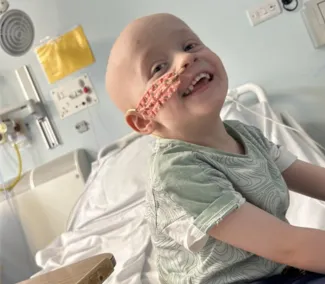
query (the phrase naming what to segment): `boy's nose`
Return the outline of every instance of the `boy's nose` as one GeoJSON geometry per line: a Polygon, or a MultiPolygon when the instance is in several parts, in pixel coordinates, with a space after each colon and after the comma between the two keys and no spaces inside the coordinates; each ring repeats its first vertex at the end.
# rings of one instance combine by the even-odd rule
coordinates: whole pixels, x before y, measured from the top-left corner
{"type": "Polygon", "coordinates": [[[198,60],[198,58],[193,54],[189,54],[185,56],[183,63],[181,67],[185,68],[186,69],[192,65],[192,64],[198,60]]]}

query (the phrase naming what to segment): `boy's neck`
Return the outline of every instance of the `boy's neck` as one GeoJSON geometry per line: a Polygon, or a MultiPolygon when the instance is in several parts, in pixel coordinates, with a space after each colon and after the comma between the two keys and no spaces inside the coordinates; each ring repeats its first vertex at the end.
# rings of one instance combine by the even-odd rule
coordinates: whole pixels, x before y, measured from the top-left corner
{"type": "Polygon", "coordinates": [[[224,124],[221,119],[219,119],[213,123],[210,127],[207,125],[204,127],[191,128],[189,133],[184,138],[188,142],[208,147],[220,149],[220,148],[224,148],[225,145],[229,143],[229,138],[231,138],[228,134],[225,128],[224,124]]]}
{"type": "Polygon", "coordinates": [[[238,144],[233,137],[230,136],[227,131],[221,118],[219,118],[209,125],[207,122],[204,126],[192,126],[188,130],[181,133],[176,137],[169,137],[171,138],[184,141],[190,143],[212,148],[213,148],[227,152],[234,152],[238,153],[241,152],[238,144]]]}

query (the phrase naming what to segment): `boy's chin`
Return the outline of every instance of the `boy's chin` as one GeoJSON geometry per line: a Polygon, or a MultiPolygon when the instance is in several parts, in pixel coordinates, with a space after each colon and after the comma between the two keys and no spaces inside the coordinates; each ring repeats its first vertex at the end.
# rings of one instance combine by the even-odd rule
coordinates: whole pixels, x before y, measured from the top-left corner
{"type": "Polygon", "coordinates": [[[211,103],[206,104],[198,105],[197,104],[195,113],[197,117],[197,118],[201,118],[215,116],[219,116],[222,108],[223,106],[223,101],[218,102],[213,104],[211,103]]]}

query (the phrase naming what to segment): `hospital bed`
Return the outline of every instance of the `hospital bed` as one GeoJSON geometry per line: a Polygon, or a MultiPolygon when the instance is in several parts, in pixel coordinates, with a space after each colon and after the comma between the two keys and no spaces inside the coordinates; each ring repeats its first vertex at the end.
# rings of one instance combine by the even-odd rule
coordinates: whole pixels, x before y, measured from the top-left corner
{"type": "MultiPolygon", "coordinates": [[[[117,263],[113,274],[104,282],[111,284],[152,284],[159,283],[157,270],[155,264],[155,252],[152,246],[149,229],[144,219],[145,207],[145,197],[147,173],[147,161],[151,152],[150,143],[154,138],[131,133],[118,141],[105,147],[99,151],[97,160],[92,164],[92,171],[77,201],[71,210],[67,223],[66,229],[59,234],[45,247],[40,247],[35,259],[41,271],[34,276],[44,275],[57,269],[103,253],[113,253],[117,263]]],[[[266,137],[275,143],[284,145],[301,159],[325,167],[325,157],[316,144],[288,113],[277,113],[273,111],[262,88],[253,84],[245,84],[229,92],[228,99],[223,108],[221,115],[223,119],[236,119],[260,128],[266,137]],[[246,94],[251,94],[252,100],[246,104],[246,94]],[[241,101],[240,105],[232,100],[241,101]]],[[[290,222],[294,225],[325,229],[325,208],[322,202],[291,192],[291,201],[287,216],[290,222]]],[[[57,196],[61,194],[59,189],[57,196]]]]}

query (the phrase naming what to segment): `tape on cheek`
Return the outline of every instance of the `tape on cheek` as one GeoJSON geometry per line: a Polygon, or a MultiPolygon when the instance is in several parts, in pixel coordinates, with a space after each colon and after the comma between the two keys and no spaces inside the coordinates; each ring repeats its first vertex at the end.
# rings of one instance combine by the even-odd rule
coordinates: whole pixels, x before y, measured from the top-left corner
{"type": "Polygon", "coordinates": [[[137,106],[136,111],[144,116],[152,118],[156,116],[158,112],[163,106],[171,97],[176,91],[180,83],[179,77],[177,73],[172,72],[167,74],[155,82],[151,87],[144,95],[137,106]]]}
{"type": "Polygon", "coordinates": [[[163,106],[173,95],[176,91],[177,90],[177,86],[171,85],[173,86],[169,86],[169,89],[168,87],[166,91],[161,94],[160,99],[157,100],[153,107],[151,111],[151,115],[156,116],[159,111],[163,106]]]}

